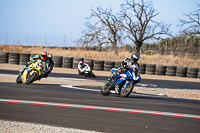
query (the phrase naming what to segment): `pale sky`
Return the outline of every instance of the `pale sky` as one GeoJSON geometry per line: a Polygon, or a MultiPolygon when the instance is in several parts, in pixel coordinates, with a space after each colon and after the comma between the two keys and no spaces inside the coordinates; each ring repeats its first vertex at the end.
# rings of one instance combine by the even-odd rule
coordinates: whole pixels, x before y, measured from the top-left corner
{"type": "MultiPolygon", "coordinates": [[[[45,41],[50,45],[54,46],[59,44],[64,45],[71,46],[75,45],[74,41],[75,41],[81,37],[81,31],[85,29],[85,25],[84,24],[87,20],[83,18],[89,17],[91,8],[95,9],[99,6],[104,9],[110,7],[111,7],[115,13],[120,12],[120,5],[124,3],[125,0],[0,0],[0,44],[5,44],[7,37],[7,44],[12,44],[20,41],[21,44],[26,45],[27,41],[29,45],[43,45],[45,41]]],[[[167,24],[171,23],[172,25],[171,29],[173,36],[177,34],[180,29],[176,27],[179,18],[185,18],[182,13],[189,13],[194,11],[197,7],[197,3],[199,3],[199,0],[152,0],[155,8],[159,13],[159,14],[156,18],[157,21],[162,21],[167,24]]]]}

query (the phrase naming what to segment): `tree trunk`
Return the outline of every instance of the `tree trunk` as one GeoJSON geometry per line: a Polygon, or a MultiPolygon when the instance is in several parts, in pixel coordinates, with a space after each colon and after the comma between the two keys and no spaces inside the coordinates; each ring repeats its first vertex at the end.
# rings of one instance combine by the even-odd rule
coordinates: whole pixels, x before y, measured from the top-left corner
{"type": "Polygon", "coordinates": [[[117,45],[113,45],[113,48],[115,57],[118,57],[118,50],[116,46],[117,45]]]}
{"type": "Polygon", "coordinates": [[[142,41],[138,41],[137,43],[136,41],[136,53],[140,55],[140,49],[143,43],[142,41]]]}

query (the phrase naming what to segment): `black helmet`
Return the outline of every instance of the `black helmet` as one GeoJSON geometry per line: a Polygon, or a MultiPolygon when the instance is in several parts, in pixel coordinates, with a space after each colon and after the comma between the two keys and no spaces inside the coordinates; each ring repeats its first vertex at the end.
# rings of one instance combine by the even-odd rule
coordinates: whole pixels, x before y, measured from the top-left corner
{"type": "Polygon", "coordinates": [[[136,64],[139,59],[139,55],[136,53],[135,53],[131,55],[131,60],[135,62],[136,64]]]}

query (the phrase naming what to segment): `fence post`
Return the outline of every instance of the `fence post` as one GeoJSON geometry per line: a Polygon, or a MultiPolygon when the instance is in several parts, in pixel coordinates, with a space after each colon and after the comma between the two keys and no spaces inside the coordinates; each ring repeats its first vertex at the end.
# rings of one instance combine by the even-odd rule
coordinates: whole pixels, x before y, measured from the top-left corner
{"type": "Polygon", "coordinates": [[[110,60],[110,48],[109,46],[108,53],[109,51],[108,57],[109,62],[110,60]]]}
{"type": "Polygon", "coordinates": [[[47,35],[45,33],[45,51],[47,51],[47,35]]]}
{"type": "Polygon", "coordinates": [[[14,39],[14,43],[13,46],[14,44],[13,49],[13,53],[15,53],[15,41],[14,39]]]}
{"type": "Polygon", "coordinates": [[[172,54],[173,56],[172,50],[171,50],[170,63],[171,66],[172,64],[172,54]]]}

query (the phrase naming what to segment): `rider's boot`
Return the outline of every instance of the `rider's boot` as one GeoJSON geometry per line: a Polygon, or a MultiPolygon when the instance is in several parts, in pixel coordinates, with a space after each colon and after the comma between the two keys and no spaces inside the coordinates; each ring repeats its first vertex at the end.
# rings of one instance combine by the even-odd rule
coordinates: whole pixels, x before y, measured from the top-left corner
{"type": "Polygon", "coordinates": [[[40,76],[39,76],[37,80],[41,80],[41,78],[43,78],[45,74],[43,71],[40,76]]]}

